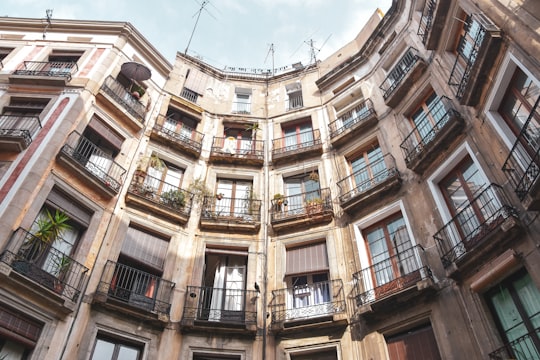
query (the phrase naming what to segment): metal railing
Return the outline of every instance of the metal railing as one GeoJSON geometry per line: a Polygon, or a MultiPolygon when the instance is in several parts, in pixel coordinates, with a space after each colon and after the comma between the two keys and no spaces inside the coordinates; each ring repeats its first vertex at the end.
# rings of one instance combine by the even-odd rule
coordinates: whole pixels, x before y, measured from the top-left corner
{"type": "Polygon", "coordinates": [[[286,102],[286,110],[288,111],[301,108],[304,106],[303,101],[302,93],[300,92],[298,93],[288,97],[285,102],[286,102]]]}
{"type": "Polygon", "coordinates": [[[515,359],[519,360],[540,359],[540,328],[538,328],[533,331],[514,340],[506,344],[502,347],[489,354],[489,359],[494,360],[510,360],[515,359]]]}
{"type": "Polygon", "coordinates": [[[394,66],[383,82],[379,87],[383,92],[383,97],[385,100],[389,98],[392,93],[399,87],[408,74],[412,69],[419,59],[418,50],[410,46],[400,59],[394,66]]]}
{"type": "Polygon", "coordinates": [[[317,318],[331,316],[335,314],[345,312],[346,306],[342,280],[338,279],[275,290],[272,291],[272,299],[270,305],[272,323],[280,323],[288,321],[295,321],[309,319],[313,319],[316,321],[317,318]]]}
{"type": "Polygon", "coordinates": [[[182,323],[185,324],[192,321],[205,321],[222,324],[242,325],[255,324],[257,319],[257,305],[258,294],[256,291],[250,290],[227,288],[216,288],[208,286],[188,286],[187,288],[182,323]]]}
{"type": "Polygon", "coordinates": [[[308,151],[316,147],[321,147],[322,145],[319,128],[313,130],[305,131],[298,134],[291,135],[280,138],[274,139],[272,141],[273,147],[272,152],[273,156],[281,156],[285,155],[289,153],[299,153],[304,151],[308,151]]]}
{"type": "Polygon", "coordinates": [[[373,107],[372,101],[369,99],[367,99],[358,105],[353,109],[348,111],[337,119],[329,124],[330,137],[333,138],[341,134],[347,130],[356,127],[367,120],[375,116],[375,111],[373,107]]]}
{"type": "Polygon", "coordinates": [[[23,67],[14,71],[14,75],[40,76],[57,77],[63,77],[70,81],[74,73],[78,71],[77,63],[73,62],[49,61],[46,62],[34,61],[23,61],[23,67]]]}
{"type": "Polygon", "coordinates": [[[339,199],[341,203],[345,202],[368,191],[385,182],[394,178],[399,175],[398,171],[395,166],[395,160],[391,154],[387,154],[358,170],[352,174],[337,182],[340,193],[339,194],[339,199]]]}
{"type": "Polygon", "coordinates": [[[502,168],[510,182],[519,199],[523,201],[535,183],[539,182],[540,170],[540,129],[537,118],[540,118],[540,97],[538,97],[533,108],[519,134],[502,168]]]}
{"type": "Polygon", "coordinates": [[[181,189],[177,186],[165,182],[159,178],[156,178],[146,174],[135,173],[128,189],[129,193],[142,197],[151,202],[166,208],[176,213],[184,214],[189,216],[192,208],[193,194],[186,190],[181,189]]]}
{"type": "Polygon", "coordinates": [[[486,38],[486,34],[491,31],[498,31],[498,29],[487,17],[482,14],[473,14],[467,18],[466,22],[469,29],[466,34],[466,36],[462,36],[459,42],[457,50],[457,55],[447,84],[456,88],[455,93],[456,98],[460,99],[463,97],[480,50],[486,38]],[[476,33],[469,32],[472,27],[476,33]]]}
{"type": "Polygon", "coordinates": [[[249,158],[261,160],[264,160],[264,140],[238,139],[234,137],[214,137],[213,140],[211,152],[211,156],[220,156],[224,154],[239,158],[249,158]]]}
{"type": "Polygon", "coordinates": [[[119,104],[129,113],[136,118],[144,122],[144,118],[146,110],[145,105],[144,105],[126,89],[124,85],[123,85],[114,78],[112,76],[108,76],[105,80],[101,88],[101,89],[115,100],[119,104]]]}
{"type": "MultiPolygon", "coordinates": [[[[424,254],[424,248],[418,245],[403,249],[399,248],[395,250],[396,254],[368,267],[361,270],[353,275],[355,290],[355,297],[357,306],[368,304],[390,296],[405,289],[415,286],[418,281],[428,278],[432,278],[432,270],[423,262],[424,254]]],[[[405,238],[410,245],[410,241],[406,229],[402,229],[397,235],[405,238]]]]}
{"type": "Polygon", "coordinates": [[[231,111],[235,114],[251,114],[251,103],[239,102],[233,102],[233,111],[231,111]]]}
{"type": "Polygon", "coordinates": [[[76,132],[72,132],[68,137],[66,142],[61,149],[61,152],[82,166],[92,175],[98,179],[102,183],[116,192],[119,192],[126,170],[113,160],[110,155],[102,150],[85,137],[76,132]]]}
{"type": "Polygon", "coordinates": [[[333,212],[330,189],[328,188],[325,188],[288,196],[284,196],[278,199],[271,199],[271,221],[293,219],[298,217],[313,216],[331,212],[333,212]]]}
{"type": "Polygon", "coordinates": [[[12,270],[28,278],[70,300],[77,302],[87,276],[88,269],[70,256],[55,248],[55,246],[62,247],[61,243],[65,242],[63,238],[58,238],[52,243],[47,243],[30,232],[22,228],[18,228],[13,234],[6,249],[0,256],[0,261],[10,266],[12,270]]]}
{"type": "Polygon", "coordinates": [[[255,223],[260,222],[261,216],[261,200],[253,199],[248,197],[238,198],[224,197],[219,194],[217,195],[205,196],[203,200],[201,219],[205,220],[226,221],[232,220],[250,223],[255,223]]]}
{"type": "Polygon", "coordinates": [[[138,308],[154,313],[169,314],[171,303],[170,299],[176,283],[165,280],[160,277],[137,269],[120,263],[115,262],[108,260],[98,286],[97,292],[105,295],[109,298],[121,301],[138,308]]]}
{"type": "Polygon", "coordinates": [[[0,135],[3,136],[15,137],[19,137],[23,138],[26,146],[28,146],[32,141],[33,136],[39,131],[42,127],[40,120],[38,116],[18,115],[0,115],[0,135]]]}
{"type": "Polygon", "coordinates": [[[154,130],[165,134],[179,143],[199,153],[201,152],[202,144],[205,135],[197,131],[179,121],[160,115],[157,119],[154,126],[154,130]]]}
{"type": "Polygon", "coordinates": [[[429,143],[433,141],[449,121],[450,119],[461,118],[460,114],[454,109],[450,100],[446,97],[441,97],[428,105],[429,112],[425,112],[415,120],[418,124],[408,135],[401,144],[400,146],[404,153],[406,163],[408,164],[421,154],[429,143]],[[434,124],[431,122],[430,118],[438,121],[434,124]]]}
{"type": "Polygon", "coordinates": [[[421,38],[423,44],[426,44],[427,38],[432,28],[433,24],[434,16],[437,5],[437,0],[426,0],[422,13],[417,33],[421,38]]]}
{"type": "Polygon", "coordinates": [[[477,196],[434,235],[435,240],[444,266],[447,267],[464,256],[469,251],[474,249],[490,234],[498,229],[499,225],[503,223],[506,218],[513,217],[517,217],[517,211],[511,204],[501,186],[495,184],[491,184],[479,192],[477,196]]]}
{"type": "Polygon", "coordinates": [[[197,103],[198,98],[199,94],[189,89],[184,87],[181,92],[179,96],[193,103],[197,103]]]}

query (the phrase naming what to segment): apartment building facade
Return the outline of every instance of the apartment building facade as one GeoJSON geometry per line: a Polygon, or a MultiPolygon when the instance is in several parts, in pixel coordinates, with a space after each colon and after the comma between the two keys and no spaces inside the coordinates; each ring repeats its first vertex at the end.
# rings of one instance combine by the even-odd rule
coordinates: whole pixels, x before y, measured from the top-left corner
{"type": "Polygon", "coordinates": [[[12,359],[171,359],[209,360],[400,359],[534,359],[540,356],[539,160],[540,6],[531,0],[510,2],[490,1],[395,0],[385,15],[377,11],[354,39],[326,59],[305,65],[299,63],[277,70],[219,69],[180,52],[172,65],[130,24],[121,22],[53,20],[53,27],[40,19],[0,18],[0,356],[12,359]]]}

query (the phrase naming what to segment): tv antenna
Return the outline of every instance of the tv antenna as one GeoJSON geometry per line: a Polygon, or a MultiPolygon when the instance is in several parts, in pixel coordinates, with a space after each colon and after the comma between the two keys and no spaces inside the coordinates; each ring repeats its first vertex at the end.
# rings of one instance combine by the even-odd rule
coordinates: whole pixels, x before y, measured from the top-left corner
{"type": "Polygon", "coordinates": [[[272,77],[274,74],[274,67],[275,69],[274,62],[274,54],[275,48],[274,50],[274,45],[272,42],[269,47],[269,48],[268,52],[264,61],[265,64],[267,60],[269,55],[271,54],[272,58],[272,77]]]}
{"type": "Polygon", "coordinates": [[[46,9],[46,21],[47,23],[43,32],[43,40],[45,40],[46,36],[47,29],[51,26],[52,26],[51,21],[52,17],[53,9],[46,9]]]}
{"type": "Polygon", "coordinates": [[[195,31],[197,27],[199,19],[203,10],[204,10],[211,16],[215,19],[217,20],[205,7],[206,5],[210,3],[210,1],[208,0],[204,0],[200,3],[197,2],[199,1],[196,1],[200,6],[199,10],[193,15],[193,17],[198,16],[196,17],[196,21],[195,23],[190,37],[186,48],[184,54],[187,54],[189,47],[195,31]]]}
{"type": "Polygon", "coordinates": [[[317,62],[317,56],[318,54],[327,42],[332,35],[333,34],[330,34],[323,43],[320,48],[316,48],[315,45],[315,41],[312,39],[304,42],[310,47],[310,65],[318,63],[317,62]]]}

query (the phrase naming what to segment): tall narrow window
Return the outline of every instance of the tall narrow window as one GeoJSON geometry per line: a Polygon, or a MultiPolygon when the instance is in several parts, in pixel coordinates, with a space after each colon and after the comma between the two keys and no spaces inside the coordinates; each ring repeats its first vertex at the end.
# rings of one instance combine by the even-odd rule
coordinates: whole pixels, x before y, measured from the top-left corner
{"type": "Polygon", "coordinates": [[[142,358],[143,346],[141,345],[121,340],[98,335],[94,347],[91,360],[139,360],[142,358]]]}
{"type": "Polygon", "coordinates": [[[293,151],[300,148],[305,147],[314,146],[314,137],[313,130],[311,122],[305,122],[296,124],[283,127],[284,142],[284,146],[286,151],[293,151]]]}
{"type": "Polygon", "coordinates": [[[197,126],[197,121],[193,118],[175,109],[176,108],[169,107],[166,118],[163,125],[164,130],[170,132],[174,135],[177,134],[186,141],[193,139],[195,136],[195,130],[197,126]]]}
{"type": "Polygon", "coordinates": [[[28,359],[32,356],[32,351],[35,347],[41,334],[43,324],[19,312],[0,305],[0,354],[7,359],[28,359]]]}
{"type": "Polygon", "coordinates": [[[444,105],[439,97],[433,92],[419,105],[418,109],[414,111],[410,117],[410,120],[415,129],[416,136],[419,143],[426,144],[434,138],[435,134],[433,130],[436,127],[442,127],[444,124],[440,122],[445,118],[446,112],[444,105]]]}
{"type": "Polygon", "coordinates": [[[249,214],[249,204],[250,194],[254,185],[251,181],[220,179],[219,178],[216,193],[218,195],[218,199],[216,202],[216,213],[220,216],[233,216],[237,217],[249,214]]]}
{"type": "Polygon", "coordinates": [[[352,173],[352,179],[357,192],[361,193],[369,189],[382,181],[386,178],[386,165],[384,161],[382,150],[377,144],[374,144],[352,159],[350,164],[352,173]]]}
{"type": "Polygon", "coordinates": [[[305,209],[306,202],[316,199],[321,199],[321,190],[319,181],[307,174],[298,175],[284,178],[285,194],[287,196],[288,204],[286,208],[288,214],[302,213],[305,209]]]}
{"type": "Polygon", "coordinates": [[[492,312],[497,322],[499,330],[504,339],[509,343],[514,342],[506,349],[508,357],[521,360],[540,358],[540,339],[538,335],[538,330],[540,327],[540,292],[533,282],[529,274],[524,271],[520,271],[495,287],[485,295],[492,312]]]}
{"type": "Polygon", "coordinates": [[[168,162],[162,160],[157,164],[150,164],[147,171],[148,173],[144,181],[145,185],[157,194],[162,194],[171,191],[178,190],[182,181],[184,170],[168,162]]]}
{"type": "Polygon", "coordinates": [[[252,90],[247,88],[235,88],[235,97],[233,109],[233,113],[244,114],[251,114],[251,100],[252,90]]]}

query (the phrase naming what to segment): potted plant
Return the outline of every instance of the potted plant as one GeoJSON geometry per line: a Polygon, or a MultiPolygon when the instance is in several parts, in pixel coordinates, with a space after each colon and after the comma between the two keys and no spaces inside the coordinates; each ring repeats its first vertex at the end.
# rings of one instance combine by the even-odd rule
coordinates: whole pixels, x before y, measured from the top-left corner
{"type": "Polygon", "coordinates": [[[286,199],[285,196],[279,193],[275,193],[273,197],[273,203],[275,210],[275,211],[279,212],[282,210],[282,206],[287,206],[288,204],[286,199]]]}
{"type": "Polygon", "coordinates": [[[63,254],[53,256],[52,261],[54,265],[53,274],[56,278],[54,282],[54,290],[59,293],[63,292],[64,285],[63,281],[67,273],[72,262],[72,259],[66,255],[62,253],[63,254]]]}
{"type": "Polygon", "coordinates": [[[306,201],[306,210],[308,214],[320,213],[323,209],[323,201],[321,198],[317,197],[316,198],[312,198],[306,201]]]}
{"type": "Polygon", "coordinates": [[[26,260],[33,261],[38,260],[46,249],[57,239],[62,236],[65,231],[70,229],[71,225],[68,223],[70,219],[63,211],[55,210],[54,215],[47,209],[45,209],[45,215],[38,218],[35,229],[32,233],[32,236],[28,236],[23,246],[23,250],[26,260]]]}
{"type": "Polygon", "coordinates": [[[144,156],[140,158],[137,164],[137,168],[134,175],[136,184],[142,184],[147,176],[147,172],[149,167],[153,168],[157,170],[163,170],[166,166],[163,160],[162,160],[155,154],[153,153],[149,156],[144,156]]]}
{"type": "Polygon", "coordinates": [[[222,200],[224,196],[224,195],[223,193],[220,193],[216,194],[216,199],[218,200],[222,200]]]}
{"type": "Polygon", "coordinates": [[[163,202],[164,203],[176,209],[180,209],[184,207],[185,205],[185,195],[184,191],[177,189],[171,189],[161,194],[161,198],[163,202]]]}

